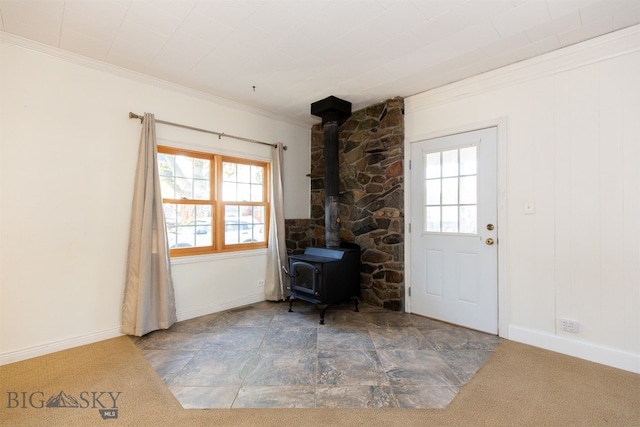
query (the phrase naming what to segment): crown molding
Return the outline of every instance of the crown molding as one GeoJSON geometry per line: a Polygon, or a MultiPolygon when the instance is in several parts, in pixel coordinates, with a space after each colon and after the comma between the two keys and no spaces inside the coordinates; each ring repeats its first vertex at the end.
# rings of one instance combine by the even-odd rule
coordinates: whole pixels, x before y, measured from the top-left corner
{"type": "Polygon", "coordinates": [[[292,125],[308,128],[310,126],[308,122],[277,115],[266,110],[244,104],[229,99],[193,89],[139,72],[131,70],[96,59],[74,53],[52,46],[31,40],[5,32],[0,30],[0,43],[11,45],[29,50],[104,72],[181,94],[242,111],[292,125]]]}
{"type": "Polygon", "coordinates": [[[453,102],[461,99],[556,74],[624,55],[640,51],[640,25],[636,25],[585,41],[525,60],[458,81],[405,98],[405,108],[410,111],[417,111],[437,105],[453,102]]]}

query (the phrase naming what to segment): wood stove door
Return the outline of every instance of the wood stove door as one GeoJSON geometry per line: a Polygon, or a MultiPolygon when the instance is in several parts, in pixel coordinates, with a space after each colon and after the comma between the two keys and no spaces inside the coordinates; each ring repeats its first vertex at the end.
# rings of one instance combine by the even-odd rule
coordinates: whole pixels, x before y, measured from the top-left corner
{"type": "Polygon", "coordinates": [[[301,292],[315,298],[320,298],[319,288],[318,290],[320,270],[317,266],[306,262],[297,261],[291,263],[290,269],[291,281],[291,287],[292,291],[301,292]]]}

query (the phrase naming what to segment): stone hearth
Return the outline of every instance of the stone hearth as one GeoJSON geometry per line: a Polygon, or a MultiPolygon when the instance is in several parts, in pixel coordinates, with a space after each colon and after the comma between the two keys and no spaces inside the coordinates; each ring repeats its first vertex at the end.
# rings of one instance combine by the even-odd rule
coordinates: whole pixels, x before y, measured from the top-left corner
{"type": "MultiPolygon", "coordinates": [[[[342,241],[356,243],[362,248],[361,299],[366,303],[401,312],[404,307],[404,186],[403,178],[404,107],[403,99],[395,98],[357,111],[339,128],[340,220],[340,237],[342,241]]],[[[321,124],[312,126],[310,183],[311,187],[311,219],[290,219],[286,221],[286,239],[289,254],[302,253],[307,246],[325,246],[325,208],[323,142],[323,129],[321,124]]]]}

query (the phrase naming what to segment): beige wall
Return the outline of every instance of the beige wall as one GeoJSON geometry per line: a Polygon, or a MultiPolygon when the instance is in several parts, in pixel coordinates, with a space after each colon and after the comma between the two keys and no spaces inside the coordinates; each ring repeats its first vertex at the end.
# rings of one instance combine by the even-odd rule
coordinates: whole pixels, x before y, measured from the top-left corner
{"type": "MultiPolygon", "coordinates": [[[[0,364],[120,335],[120,308],[122,297],[134,172],[140,131],[140,121],[127,119],[128,112],[153,112],[157,118],[271,142],[282,142],[289,147],[284,156],[286,212],[287,217],[308,217],[309,125],[284,122],[254,110],[176,87],[31,43],[26,48],[19,43],[3,41],[0,47],[0,364]]],[[[175,262],[173,270],[179,320],[262,300],[264,291],[256,282],[264,276],[265,250],[232,255],[221,255],[175,262]]],[[[271,148],[158,125],[157,132],[160,142],[181,144],[198,149],[216,151],[270,160],[271,148]]]]}

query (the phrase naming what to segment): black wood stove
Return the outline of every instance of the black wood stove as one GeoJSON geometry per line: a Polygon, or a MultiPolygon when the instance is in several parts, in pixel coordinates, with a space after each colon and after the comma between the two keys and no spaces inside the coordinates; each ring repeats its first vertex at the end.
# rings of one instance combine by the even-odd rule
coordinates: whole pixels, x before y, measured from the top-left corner
{"type": "Polygon", "coordinates": [[[324,324],[324,315],[328,306],[350,298],[355,302],[355,308],[358,312],[358,297],[360,289],[360,248],[357,244],[340,243],[339,193],[339,126],[351,115],[351,103],[335,97],[331,96],[311,104],[311,114],[322,118],[324,134],[324,151],[325,223],[326,247],[308,247],[303,254],[289,256],[289,274],[290,279],[289,294],[290,304],[289,311],[292,312],[292,303],[295,298],[317,304],[320,309],[320,324],[324,324]]]}
{"type": "Polygon", "coordinates": [[[290,279],[289,292],[290,312],[292,312],[292,303],[295,298],[316,304],[320,310],[320,324],[324,324],[325,311],[329,305],[351,299],[355,305],[355,311],[358,311],[358,297],[360,289],[360,249],[358,245],[352,244],[344,244],[343,247],[336,248],[308,247],[303,254],[289,256],[289,275],[290,279]]]}

